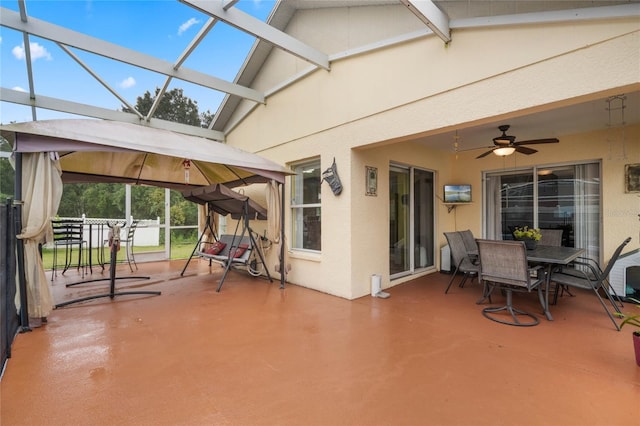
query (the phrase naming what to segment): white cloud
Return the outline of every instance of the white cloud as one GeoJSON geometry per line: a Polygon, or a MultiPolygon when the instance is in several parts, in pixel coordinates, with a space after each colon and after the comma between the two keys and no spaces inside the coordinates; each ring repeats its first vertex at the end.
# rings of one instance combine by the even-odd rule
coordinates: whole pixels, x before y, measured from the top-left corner
{"type": "Polygon", "coordinates": [[[134,78],[132,77],[128,77],[121,82],[119,84],[120,87],[126,89],[130,88],[136,85],[136,82],[134,78]]]}
{"type": "Polygon", "coordinates": [[[14,90],[22,92],[28,92],[25,89],[19,86],[16,86],[11,89],[14,90]]]}
{"type": "Polygon", "coordinates": [[[185,32],[192,26],[201,22],[195,18],[191,18],[180,26],[178,31],[178,35],[182,35],[185,32]]]}
{"type": "MultiPolygon", "coordinates": [[[[49,60],[52,60],[52,56],[43,46],[36,42],[31,42],[30,45],[31,57],[32,61],[42,58],[49,60]]],[[[26,54],[25,53],[24,45],[20,46],[16,46],[12,49],[12,53],[16,59],[21,60],[25,59],[26,54]]]]}

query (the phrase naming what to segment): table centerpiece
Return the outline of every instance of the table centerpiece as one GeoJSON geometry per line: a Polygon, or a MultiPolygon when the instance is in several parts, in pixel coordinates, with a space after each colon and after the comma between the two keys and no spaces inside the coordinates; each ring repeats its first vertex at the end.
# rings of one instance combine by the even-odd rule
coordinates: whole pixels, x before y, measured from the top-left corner
{"type": "Polygon", "coordinates": [[[538,241],[543,237],[539,229],[535,228],[530,228],[527,226],[522,227],[516,227],[513,233],[514,237],[518,240],[524,241],[525,245],[528,250],[532,250],[536,248],[538,241]]]}

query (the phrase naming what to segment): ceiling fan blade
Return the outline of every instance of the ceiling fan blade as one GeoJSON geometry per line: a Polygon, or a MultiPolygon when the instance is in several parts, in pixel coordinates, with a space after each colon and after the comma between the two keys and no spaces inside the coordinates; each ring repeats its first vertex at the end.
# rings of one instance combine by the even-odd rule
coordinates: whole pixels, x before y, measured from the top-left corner
{"type": "Polygon", "coordinates": [[[513,145],[516,146],[535,144],[541,144],[558,143],[560,139],[554,138],[548,138],[546,139],[542,139],[530,140],[514,142],[513,145]]]}
{"type": "Polygon", "coordinates": [[[516,152],[518,152],[522,154],[529,155],[533,154],[539,151],[536,150],[531,148],[520,146],[515,146],[516,152]]]}
{"type": "Polygon", "coordinates": [[[492,153],[493,151],[493,149],[490,150],[476,157],[476,159],[479,159],[484,157],[492,153]]]}

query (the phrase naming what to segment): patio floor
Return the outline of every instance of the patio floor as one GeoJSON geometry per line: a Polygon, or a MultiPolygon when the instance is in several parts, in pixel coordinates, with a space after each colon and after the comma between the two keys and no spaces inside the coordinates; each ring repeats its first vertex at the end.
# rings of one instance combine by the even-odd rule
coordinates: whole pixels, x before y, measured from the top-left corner
{"type": "MultiPolygon", "coordinates": [[[[281,291],[279,284],[231,271],[220,293],[214,291],[222,270],[203,261],[192,261],[185,277],[178,276],[185,261],[140,264],[136,275],[149,275],[152,279],[120,281],[116,287],[163,291],[161,296],[126,296],[100,299],[56,309],[46,325],[17,336],[1,384],[1,425],[500,425],[640,425],[640,368],[635,363],[630,328],[617,332],[592,294],[575,291],[575,297],[564,297],[551,310],[556,320],[549,322],[541,314],[539,326],[526,328],[501,325],[484,318],[475,302],[481,294],[477,281],[443,294],[450,275],[435,273],[386,290],[392,295],[387,299],[365,297],[350,301],[289,284],[281,291]]],[[[109,282],[94,283],[68,289],[63,284],[80,279],[73,272],[52,281],[57,302],[106,290],[109,282]]],[[[514,296],[515,305],[539,314],[536,294],[514,296]]],[[[119,266],[118,276],[131,275],[126,264],[119,266]]],[[[493,302],[503,302],[498,294],[493,302]]]]}

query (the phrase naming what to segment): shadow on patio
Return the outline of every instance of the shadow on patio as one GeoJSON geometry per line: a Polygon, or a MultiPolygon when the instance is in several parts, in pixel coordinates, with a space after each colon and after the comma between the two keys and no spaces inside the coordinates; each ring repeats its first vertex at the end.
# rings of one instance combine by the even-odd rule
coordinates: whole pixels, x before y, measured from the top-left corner
{"type": "MultiPolygon", "coordinates": [[[[185,262],[142,263],[135,275],[151,275],[151,281],[119,281],[117,289],[129,287],[163,291],[161,296],[123,296],[72,305],[53,311],[47,325],[17,336],[1,385],[1,423],[5,425],[133,424],[262,425],[352,425],[484,424],[637,425],[640,418],[640,368],[635,365],[630,328],[617,333],[593,295],[576,291],[576,297],[564,297],[551,309],[556,320],[549,322],[540,314],[540,325],[529,328],[508,327],[485,319],[475,302],[482,292],[476,281],[461,289],[454,284],[448,296],[443,293],[450,276],[437,273],[389,289],[390,299],[365,298],[349,301],[293,285],[281,290],[278,284],[231,271],[219,294],[215,290],[222,268],[193,260],[185,277],[178,276],[185,262]]],[[[107,290],[108,281],[66,289],[64,284],[79,279],[69,273],[53,281],[56,302],[107,290]]],[[[515,296],[514,304],[539,314],[536,294],[515,296]]],[[[118,275],[129,275],[128,265],[120,265],[118,275]]]]}

